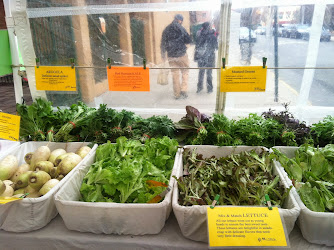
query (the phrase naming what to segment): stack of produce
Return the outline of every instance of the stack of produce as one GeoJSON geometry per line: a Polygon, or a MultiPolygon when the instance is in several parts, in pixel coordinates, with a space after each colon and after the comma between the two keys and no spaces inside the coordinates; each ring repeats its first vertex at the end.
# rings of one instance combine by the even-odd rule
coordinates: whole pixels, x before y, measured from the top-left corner
{"type": "Polygon", "coordinates": [[[211,205],[217,194],[220,194],[219,205],[265,205],[265,195],[268,194],[273,205],[282,206],[289,193],[280,182],[280,177],[273,174],[273,169],[272,158],[268,152],[263,150],[258,154],[254,150],[247,152],[245,151],[238,154],[232,154],[228,156],[219,158],[214,157],[208,158],[203,158],[203,155],[196,153],[196,149],[192,149],[186,148],[183,157],[183,176],[176,178],[180,192],[179,203],[184,206],[199,205],[211,205]]]}
{"type": "Polygon", "coordinates": [[[167,137],[147,139],[143,145],[139,140],[130,140],[124,137],[119,137],[115,144],[108,143],[97,147],[95,162],[91,167],[84,178],[80,191],[83,202],[106,202],[129,203],[152,203],[160,200],[154,199],[167,189],[173,166],[176,153],[178,148],[178,144],[176,140],[167,137]]]}
{"type": "Polygon", "coordinates": [[[311,145],[317,145],[324,146],[334,142],[334,117],[328,116],[321,121],[308,127],[304,121],[301,122],[292,115],[288,110],[288,105],[284,103],[285,111],[277,112],[271,109],[261,115],[251,113],[246,117],[242,117],[238,120],[228,119],[224,114],[214,114],[212,119],[195,108],[190,106],[186,106],[187,115],[174,125],[177,129],[176,136],[177,140],[187,145],[206,145],[229,146],[247,145],[248,146],[264,146],[268,148],[275,146],[297,146],[307,143],[311,145]]]}
{"type": "Polygon", "coordinates": [[[166,116],[155,116],[145,119],[129,111],[123,110],[119,112],[113,109],[107,108],[105,104],[102,105],[97,109],[89,107],[81,102],[74,104],[68,109],[63,109],[53,110],[52,103],[42,99],[37,99],[32,105],[28,106],[24,104],[17,104],[17,113],[21,116],[20,133],[20,139],[23,141],[52,141],[59,142],[88,141],[98,143],[105,143],[108,141],[115,142],[118,137],[123,136],[133,139],[140,139],[142,142],[151,137],[160,138],[166,135],[173,139],[175,129],[173,121],[166,116]]]}
{"type": "Polygon", "coordinates": [[[20,159],[13,155],[7,155],[0,163],[0,196],[9,197],[26,198],[37,198],[45,194],[58,184],[61,179],[65,176],[88,154],[91,148],[87,146],[83,146],[74,153],[72,152],[67,152],[63,149],[56,149],[51,152],[49,146],[40,146],[36,151],[26,154],[24,158],[25,163],[19,166],[20,159]]]}
{"type": "Polygon", "coordinates": [[[278,160],[279,161],[291,180],[305,206],[309,209],[316,212],[334,212],[334,144],[329,144],[323,148],[315,148],[306,144],[298,148],[295,152],[295,158],[289,158],[277,149],[273,148],[278,160]]]}

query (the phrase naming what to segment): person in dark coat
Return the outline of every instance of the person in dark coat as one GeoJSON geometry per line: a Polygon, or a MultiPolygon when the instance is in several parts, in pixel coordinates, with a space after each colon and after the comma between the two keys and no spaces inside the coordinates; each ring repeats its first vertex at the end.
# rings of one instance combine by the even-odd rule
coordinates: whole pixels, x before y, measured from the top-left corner
{"type": "MultiPolygon", "coordinates": [[[[214,67],[215,63],[215,52],[218,48],[217,36],[215,36],[215,32],[210,26],[209,22],[202,23],[202,27],[196,39],[196,44],[195,49],[194,60],[197,61],[199,68],[204,67],[214,67]]],[[[207,92],[211,94],[213,90],[212,79],[212,69],[199,69],[198,81],[197,88],[197,93],[201,92],[203,88],[203,83],[205,71],[206,71],[207,81],[207,92]]]]}
{"type": "Polygon", "coordinates": [[[162,59],[165,60],[166,58],[166,51],[170,67],[179,69],[171,69],[172,74],[173,78],[173,87],[175,99],[183,98],[187,98],[187,94],[189,73],[189,61],[187,53],[187,48],[186,44],[190,44],[191,40],[190,36],[186,30],[182,25],[183,19],[183,15],[177,14],[174,18],[173,22],[167,26],[164,30],[162,34],[161,47],[161,51],[162,59]],[[180,72],[182,76],[182,82],[180,85],[180,72]]]}

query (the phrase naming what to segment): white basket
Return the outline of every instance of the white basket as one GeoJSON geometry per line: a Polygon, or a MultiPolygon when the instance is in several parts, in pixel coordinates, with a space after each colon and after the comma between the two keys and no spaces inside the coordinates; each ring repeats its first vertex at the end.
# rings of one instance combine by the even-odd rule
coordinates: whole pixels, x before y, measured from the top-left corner
{"type": "Polygon", "coordinates": [[[84,177],[93,163],[95,158],[95,153],[78,169],[65,185],[63,185],[55,197],[55,202],[60,215],[63,219],[65,224],[68,229],[82,232],[86,232],[110,234],[129,234],[133,235],[158,234],[164,226],[165,222],[168,218],[172,209],[171,204],[172,191],[175,181],[172,177],[177,171],[176,167],[180,165],[179,162],[180,149],[176,155],[174,165],[169,183],[172,188],[167,194],[162,202],[155,204],[128,204],[105,202],[83,202],[79,201],[80,193],[80,189],[84,177]]]}
{"type": "MultiPolygon", "coordinates": [[[[187,238],[197,241],[208,242],[207,221],[207,206],[198,205],[190,206],[183,206],[178,204],[179,192],[177,182],[174,188],[172,201],[173,211],[176,217],[182,233],[187,238]]],[[[199,146],[185,146],[185,148],[190,148],[192,149],[197,148],[196,152],[202,154],[204,158],[214,156],[218,158],[227,156],[231,154],[236,154],[245,151],[267,149],[262,147],[252,147],[248,146],[228,147],[230,146],[222,147],[201,145],[199,146]]],[[[300,212],[300,210],[293,196],[290,193],[284,204],[285,209],[283,208],[279,208],[279,212],[284,222],[288,235],[293,230],[295,222],[300,212]]],[[[183,175],[183,162],[180,161],[181,165],[178,169],[177,178],[183,175]]],[[[279,176],[283,181],[283,177],[278,169],[274,167],[274,174],[279,176]]],[[[287,187],[286,182],[282,181],[285,187],[287,187]]]]}
{"type": "MultiPolygon", "coordinates": [[[[328,246],[334,246],[334,213],[326,212],[316,212],[312,211],[305,206],[295,188],[293,187],[291,191],[297,202],[301,210],[297,223],[301,230],[303,237],[308,241],[312,243],[319,244],[324,244],[328,246]]],[[[292,158],[295,156],[295,152],[299,147],[274,147],[287,156],[287,157],[292,158]]],[[[279,162],[274,162],[283,174],[286,179],[287,184],[292,186],[292,181],[288,176],[286,172],[279,162]]]]}
{"type": "MultiPolygon", "coordinates": [[[[0,205],[0,228],[6,231],[17,232],[27,232],[39,229],[48,224],[58,213],[54,201],[54,195],[59,189],[70,177],[75,172],[73,171],[81,165],[96,149],[97,145],[95,145],[86,157],[69,173],[54,187],[44,196],[37,198],[25,198],[21,200],[0,205]]],[[[27,142],[6,152],[6,155],[1,155],[0,161],[1,160],[8,155],[11,154],[17,157],[20,166],[24,161],[25,154],[36,151],[38,147],[48,145],[51,151],[58,148],[66,149],[67,152],[74,152],[81,147],[90,143],[74,142],[69,143],[43,142],[27,142]]]]}
{"type": "Polygon", "coordinates": [[[15,148],[20,146],[20,142],[14,141],[12,141],[0,139],[0,157],[1,159],[3,155],[7,155],[7,151],[10,150],[12,150],[15,146],[15,148]]]}

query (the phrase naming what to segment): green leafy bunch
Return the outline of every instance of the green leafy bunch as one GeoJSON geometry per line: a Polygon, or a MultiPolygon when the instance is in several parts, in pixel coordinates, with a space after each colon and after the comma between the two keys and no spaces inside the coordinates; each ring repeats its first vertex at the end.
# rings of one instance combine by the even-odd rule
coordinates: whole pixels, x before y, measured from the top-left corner
{"type": "Polygon", "coordinates": [[[326,116],[323,120],[316,123],[311,126],[311,133],[315,143],[315,145],[320,145],[318,146],[323,147],[329,144],[333,144],[334,142],[334,116],[326,116]]]}
{"type": "Polygon", "coordinates": [[[320,149],[307,144],[304,144],[295,151],[295,157],[289,158],[278,150],[274,148],[273,149],[277,159],[284,168],[296,188],[301,199],[310,210],[317,212],[334,212],[334,144],[329,144],[325,147],[320,149]]]}
{"type": "Polygon", "coordinates": [[[297,119],[295,119],[293,115],[289,110],[289,103],[283,103],[284,110],[279,112],[275,112],[274,110],[270,109],[266,112],[262,112],[262,116],[267,119],[273,119],[279,122],[283,126],[283,130],[281,134],[281,138],[277,141],[277,145],[296,146],[307,143],[310,144],[314,144],[310,134],[310,128],[305,122],[301,122],[297,119]]]}
{"type": "Polygon", "coordinates": [[[271,119],[266,119],[256,114],[251,113],[249,116],[233,122],[231,132],[235,138],[240,138],[246,145],[253,146],[264,146],[269,148],[275,145],[281,135],[283,126],[276,121],[277,120],[271,119]]]}
{"type": "Polygon", "coordinates": [[[167,116],[153,116],[146,119],[142,119],[137,121],[138,122],[133,123],[132,130],[133,130],[133,134],[132,138],[134,139],[138,139],[142,141],[144,141],[152,137],[156,138],[160,138],[164,136],[169,136],[167,137],[174,138],[175,136],[175,127],[173,121],[167,116]]]}
{"type": "Polygon", "coordinates": [[[185,144],[202,145],[207,138],[208,132],[205,125],[209,123],[210,118],[204,114],[200,113],[197,109],[191,106],[186,106],[186,111],[187,113],[185,117],[181,118],[181,120],[174,124],[177,131],[176,137],[179,142],[184,142],[185,144]]]}
{"type": "Polygon", "coordinates": [[[116,144],[109,143],[97,147],[95,163],[90,168],[83,181],[80,191],[82,201],[91,202],[106,202],[129,203],[146,203],[165,190],[166,186],[151,186],[146,181],[152,181],[168,184],[169,179],[174,163],[174,159],[177,151],[178,145],[177,141],[166,137],[146,140],[143,144],[138,140],[130,140],[124,137],[120,137],[116,140],[116,144]]]}
{"type": "Polygon", "coordinates": [[[205,158],[200,154],[196,153],[196,150],[187,149],[184,151],[183,162],[184,170],[187,174],[180,178],[176,178],[180,192],[180,196],[179,200],[180,204],[187,206],[196,205],[211,205],[216,195],[220,194],[219,204],[224,205],[263,205],[265,200],[265,195],[268,194],[273,204],[279,206],[283,206],[284,201],[288,194],[288,190],[285,190],[279,181],[279,176],[273,176],[272,159],[268,152],[263,150],[258,155],[254,150],[237,154],[232,154],[228,156],[219,158],[212,157],[210,158],[205,158]]]}
{"type": "Polygon", "coordinates": [[[55,113],[52,107],[52,103],[46,100],[41,98],[37,98],[33,104],[29,106],[25,104],[16,104],[16,109],[18,114],[21,118],[20,124],[20,140],[28,141],[32,140],[36,141],[45,140],[49,130],[54,126],[58,126],[60,125],[54,122],[55,118],[55,113]]]}
{"type": "Polygon", "coordinates": [[[213,114],[213,120],[207,125],[208,135],[206,141],[205,139],[205,144],[209,144],[221,146],[231,146],[244,145],[243,141],[239,138],[235,137],[232,133],[232,128],[234,124],[234,120],[231,120],[227,118],[224,114],[213,114]]]}

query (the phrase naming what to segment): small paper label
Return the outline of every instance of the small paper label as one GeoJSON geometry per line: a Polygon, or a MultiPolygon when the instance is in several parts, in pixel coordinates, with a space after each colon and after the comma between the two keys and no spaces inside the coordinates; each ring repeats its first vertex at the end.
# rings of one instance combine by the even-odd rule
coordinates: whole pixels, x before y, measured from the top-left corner
{"type": "Polygon", "coordinates": [[[36,90],[55,91],[77,91],[76,84],[76,76],[75,69],[73,69],[69,66],[39,66],[39,68],[35,67],[36,85],[36,90]]]}
{"type": "Polygon", "coordinates": [[[221,86],[220,91],[223,92],[264,92],[266,89],[266,84],[267,66],[265,69],[261,66],[246,66],[242,67],[227,67],[221,70],[221,86]]]}
{"type": "Polygon", "coordinates": [[[144,69],[140,67],[111,67],[110,69],[107,67],[108,80],[109,84],[109,90],[112,91],[150,91],[149,74],[149,68],[144,69]]]}
{"type": "Polygon", "coordinates": [[[251,247],[249,246],[263,247],[274,246],[287,247],[288,245],[283,226],[279,213],[278,208],[274,207],[272,211],[265,207],[216,207],[212,209],[208,207],[207,210],[208,232],[209,236],[209,247],[251,247]]]}
{"type": "Polygon", "coordinates": [[[3,113],[0,112],[0,138],[13,141],[19,141],[20,120],[20,116],[3,113]]]}

